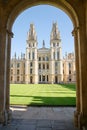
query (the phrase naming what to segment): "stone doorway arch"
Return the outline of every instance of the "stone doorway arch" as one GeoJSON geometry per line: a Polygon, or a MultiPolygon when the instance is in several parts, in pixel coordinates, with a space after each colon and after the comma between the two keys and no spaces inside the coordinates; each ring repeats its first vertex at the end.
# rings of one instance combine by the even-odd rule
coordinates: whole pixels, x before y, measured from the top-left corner
{"type": "MultiPolygon", "coordinates": [[[[87,82],[85,76],[84,78],[85,71],[87,68],[86,64],[85,66],[84,64],[85,70],[82,67],[82,62],[85,63],[86,50],[85,48],[86,40],[86,35],[82,35],[87,33],[85,32],[84,34],[84,30],[86,26],[86,25],[84,17],[85,14],[84,11],[82,12],[84,13],[80,12],[85,9],[84,7],[87,3],[85,2],[82,3],[78,2],[76,4],[79,6],[76,6],[75,7],[75,3],[70,0],[69,2],[64,0],[57,0],[59,1],[53,0],[35,0],[31,1],[27,0],[22,1],[18,0],[9,1],[5,0],[7,1],[2,2],[0,6],[1,6],[0,18],[2,19],[1,21],[0,28],[0,32],[1,40],[0,38],[1,47],[4,50],[1,50],[2,54],[0,57],[0,59],[4,59],[2,62],[0,72],[1,77],[2,81],[0,84],[1,87],[2,85],[2,90],[0,86],[0,92],[1,98],[0,96],[1,101],[0,112],[0,122],[7,122],[8,119],[9,121],[9,78],[10,62],[10,58],[11,42],[11,38],[13,35],[12,30],[12,26],[17,16],[23,11],[28,8],[36,5],[45,4],[53,5],[54,6],[61,9],[62,10],[71,18],[73,25],[73,29],[72,33],[74,37],[75,45],[75,49],[76,67],[77,82],[76,103],[76,111],[74,116],[75,118],[75,125],[80,128],[81,128],[86,125],[87,117],[87,105],[83,104],[85,103],[86,93],[84,96],[82,92],[84,86],[86,92],[87,92],[86,85],[87,82]],[[77,12],[80,7],[79,7],[80,6],[81,6],[81,11],[77,12]],[[84,42],[83,47],[81,43],[83,40],[84,42]],[[82,57],[82,54],[84,50],[84,57],[82,57]],[[79,4],[82,4],[82,7],[81,5],[79,4]],[[81,19],[80,17],[81,14],[81,19]],[[6,5],[7,3],[7,7],[6,5]],[[4,18],[3,16],[4,14],[4,18]],[[85,24],[82,24],[83,23],[85,24]]],[[[86,47],[87,49],[87,44],[86,47]]],[[[85,11],[87,11],[86,9],[85,11]]]]}

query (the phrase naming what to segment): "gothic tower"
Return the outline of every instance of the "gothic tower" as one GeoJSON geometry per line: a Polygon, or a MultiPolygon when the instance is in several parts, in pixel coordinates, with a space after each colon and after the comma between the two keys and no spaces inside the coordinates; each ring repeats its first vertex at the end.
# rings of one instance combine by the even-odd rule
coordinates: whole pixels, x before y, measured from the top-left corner
{"type": "Polygon", "coordinates": [[[37,67],[38,69],[37,56],[37,38],[35,29],[34,24],[30,24],[30,28],[28,33],[27,36],[26,51],[26,68],[25,75],[26,83],[38,83],[38,71],[37,67]]]}
{"type": "Polygon", "coordinates": [[[53,23],[52,29],[50,37],[50,45],[51,53],[50,51],[51,55],[51,59],[50,63],[51,61],[50,65],[51,63],[50,72],[51,72],[50,77],[50,82],[53,83],[58,83],[62,82],[62,54],[61,45],[60,32],[59,32],[57,23],[53,23]]]}

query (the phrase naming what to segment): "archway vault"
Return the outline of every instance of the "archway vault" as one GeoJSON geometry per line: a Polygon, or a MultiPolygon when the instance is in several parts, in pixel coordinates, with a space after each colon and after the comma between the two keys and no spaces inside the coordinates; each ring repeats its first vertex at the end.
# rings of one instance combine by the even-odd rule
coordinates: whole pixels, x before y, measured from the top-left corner
{"type": "Polygon", "coordinates": [[[61,9],[62,10],[69,16],[73,24],[73,28],[74,28],[72,32],[74,36],[75,46],[75,50],[76,66],[77,84],[77,89],[76,96],[77,94],[76,103],[76,111],[74,116],[75,118],[75,125],[80,128],[81,128],[87,124],[87,104],[85,101],[85,100],[87,96],[87,80],[85,74],[86,76],[87,64],[87,46],[86,41],[87,37],[86,36],[87,28],[85,28],[86,26],[86,20],[85,18],[87,14],[86,12],[87,10],[87,6],[86,8],[87,2],[84,0],[79,1],[77,0],[34,0],[21,0],[23,1],[17,0],[5,0],[2,5],[0,0],[0,7],[2,7],[0,10],[0,19],[1,17],[0,26],[0,41],[1,47],[0,45],[0,50],[2,53],[0,56],[0,60],[2,61],[0,69],[0,80],[1,78],[0,87],[0,99],[2,99],[0,104],[0,122],[7,122],[7,118],[9,121],[9,79],[10,61],[11,42],[12,32],[12,27],[14,22],[18,15],[26,9],[37,5],[45,4],[54,6],[61,9]],[[3,27],[1,26],[2,24],[3,26],[3,27]],[[4,18],[3,16],[4,13],[4,18]],[[3,47],[3,51],[2,49],[3,47]]]}
{"type": "Polygon", "coordinates": [[[7,22],[7,26],[8,30],[11,30],[13,24],[18,15],[26,9],[31,7],[43,4],[51,5],[61,9],[62,10],[69,16],[72,22],[74,27],[79,27],[79,24],[78,17],[75,11],[71,5],[67,2],[64,0],[57,0],[59,1],[53,0],[48,1],[50,0],[34,0],[32,1],[27,0],[23,1],[19,2],[20,3],[16,5],[13,9],[12,11],[11,9],[11,12],[8,18],[7,22]]]}

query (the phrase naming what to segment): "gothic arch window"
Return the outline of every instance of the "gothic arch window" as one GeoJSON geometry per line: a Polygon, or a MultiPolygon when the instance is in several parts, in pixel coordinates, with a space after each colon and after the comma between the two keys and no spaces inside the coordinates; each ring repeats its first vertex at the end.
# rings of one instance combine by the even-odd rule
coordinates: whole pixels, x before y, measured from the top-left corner
{"type": "Polygon", "coordinates": [[[11,76],[11,81],[13,81],[13,76],[11,76]]]}
{"type": "Polygon", "coordinates": [[[29,53],[29,60],[30,58],[30,51],[29,53]]]}
{"type": "Polygon", "coordinates": [[[71,63],[69,63],[69,70],[71,67],[71,63]]]}
{"type": "Polygon", "coordinates": [[[43,69],[45,69],[45,64],[43,64],[43,69]]]}
{"type": "Polygon", "coordinates": [[[31,44],[29,42],[29,47],[31,47],[31,44]]]}
{"type": "Polygon", "coordinates": [[[49,69],[49,64],[47,62],[47,69],[49,69]]]}
{"type": "Polygon", "coordinates": [[[30,63],[30,67],[34,66],[33,65],[31,61],[30,63]]]}
{"type": "Polygon", "coordinates": [[[13,67],[13,64],[11,64],[11,67],[13,67]]]}
{"type": "Polygon", "coordinates": [[[46,57],[46,61],[49,61],[49,59],[47,55],[46,57]]]}
{"type": "Polygon", "coordinates": [[[57,58],[59,61],[59,50],[57,53],[57,58]]]}
{"type": "Polygon", "coordinates": [[[53,57],[55,60],[55,52],[53,52],[53,57]]]}
{"type": "Polygon", "coordinates": [[[45,57],[43,57],[43,61],[45,61],[45,57]]]}
{"type": "Polygon", "coordinates": [[[59,46],[59,43],[57,43],[57,46],[59,46]]]}
{"type": "Polygon", "coordinates": [[[55,47],[55,43],[53,43],[53,47],[55,47]]]}
{"type": "Polygon", "coordinates": [[[33,51],[32,53],[32,57],[34,60],[35,55],[33,51]]]}
{"type": "Polygon", "coordinates": [[[55,64],[56,68],[58,65],[58,63],[56,61],[55,64]]]}
{"type": "Polygon", "coordinates": [[[32,74],[32,69],[30,69],[30,74],[32,74]]]}
{"type": "Polygon", "coordinates": [[[39,57],[39,61],[41,61],[41,57],[39,57]]]}
{"type": "Polygon", "coordinates": [[[17,68],[21,67],[20,66],[20,63],[17,63],[17,68]]]}
{"type": "Polygon", "coordinates": [[[41,69],[41,64],[39,62],[39,69],[41,69]]]}
{"type": "Polygon", "coordinates": [[[31,75],[30,79],[30,83],[33,83],[33,77],[31,75]]]}
{"type": "Polygon", "coordinates": [[[48,74],[47,76],[47,83],[48,81],[48,74]]]}
{"type": "Polygon", "coordinates": [[[13,74],[13,69],[11,69],[11,74],[13,74]]]}
{"type": "Polygon", "coordinates": [[[69,74],[71,74],[71,70],[69,70],[69,74]]]}
{"type": "Polygon", "coordinates": [[[19,75],[18,77],[17,75],[17,81],[21,80],[20,79],[19,75]]]}
{"type": "Polygon", "coordinates": [[[41,75],[39,75],[39,81],[41,81],[41,75]]]}
{"type": "Polygon", "coordinates": [[[17,69],[17,74],[20,74],[20,71],[21,70],[17,69]]]}

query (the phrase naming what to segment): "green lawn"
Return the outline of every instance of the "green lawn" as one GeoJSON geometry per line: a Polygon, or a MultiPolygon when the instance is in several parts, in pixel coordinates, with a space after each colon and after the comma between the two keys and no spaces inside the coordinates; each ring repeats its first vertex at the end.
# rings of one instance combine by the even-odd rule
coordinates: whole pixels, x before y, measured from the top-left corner
{"type": "Polygon", "coordinates": [[[76,90],[75,85],[66,84],[66,85],[50,84],[27,84],[29,85],[23,84],[11,84],[10,87],[10,104],[13,105],[13,104],[20,105],[42,105],[47,106],[51,105],[55,106],[60,105],[75,105],[76,103],[76,90]]]}

